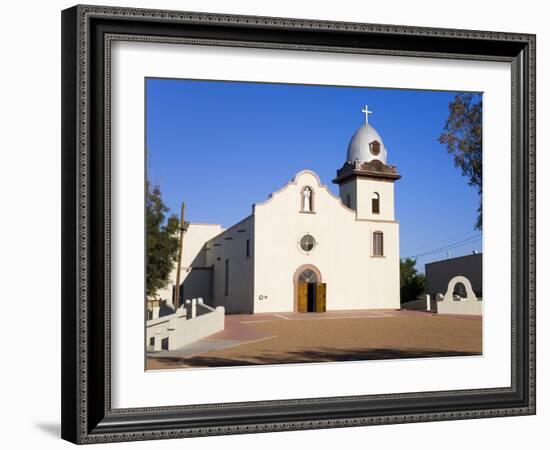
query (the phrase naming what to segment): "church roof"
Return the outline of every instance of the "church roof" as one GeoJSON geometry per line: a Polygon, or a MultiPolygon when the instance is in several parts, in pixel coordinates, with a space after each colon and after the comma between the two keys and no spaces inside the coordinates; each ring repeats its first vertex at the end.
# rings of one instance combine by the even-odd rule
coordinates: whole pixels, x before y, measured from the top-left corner
{"type": "Polygon", "coordinates": [[[381,161],[382,163],[387,164],[387,150],[379,134],[374,127],[367,123],[365,123],[354,133],[349,143],[347,153],[347,162],[354,163],[355,161],[364,162],[369,162],[375,160],[381,161]]]}

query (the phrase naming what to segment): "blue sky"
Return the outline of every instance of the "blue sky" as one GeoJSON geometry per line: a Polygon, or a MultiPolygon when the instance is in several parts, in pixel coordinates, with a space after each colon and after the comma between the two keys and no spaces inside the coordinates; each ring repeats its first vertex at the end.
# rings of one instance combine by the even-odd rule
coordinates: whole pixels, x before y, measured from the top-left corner
{"type": "Polygon", "coordinates": [[[477,215],[478,196],[475,188],[469,186],[443,145],[437,142],[448,114],[448,106],[456,92],[231,82],[161,79],[146,79],[146,143],[149,155],[148,174],[151,182],[160,186],[165,204],[178,215],[182,199],[186,204],[186,221],[220,223],[226,227],[251,214],[251,204],[264,200],[301,170],[311,168],[336,195],[339,188],[331,181],[345,160],[348,143],[355,130],[364,123],[363,106],[369,104],[369,123],[377,129],[388,151],[388,163],[396,165],[402,178],[395,183],[396,218],[400,221],[400,245],[401,257],[430,253],[418,257],[417,267],[422,270],[425,263],[446,258],[449,249],[453,257],[481,249],[480,233],[473,229],[477,215]]]}

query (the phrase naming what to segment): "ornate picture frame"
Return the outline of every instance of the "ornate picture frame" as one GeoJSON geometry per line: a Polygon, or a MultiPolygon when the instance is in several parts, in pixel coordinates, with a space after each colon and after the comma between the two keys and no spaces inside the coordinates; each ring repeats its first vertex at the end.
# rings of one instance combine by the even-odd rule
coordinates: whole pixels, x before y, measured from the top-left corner
{"type": "Polygon", "coordinates": [[[79,6],[62,11],[62,437],[77,444],[293,430],[535,414],[535,35],[525,34],[276,18],[91,6],[79,6]],[[197,45],[360,54],[506,62],[511,65],[512,206],[511,315],[511,386],[479,389],[291,399],[263,401],[117,409],[112,407],[111,302],[111,249],[110,217],[111,149],[110,144],[111,46],[114,41],[134,41],[164,44],[191,43],[197,45]]]}

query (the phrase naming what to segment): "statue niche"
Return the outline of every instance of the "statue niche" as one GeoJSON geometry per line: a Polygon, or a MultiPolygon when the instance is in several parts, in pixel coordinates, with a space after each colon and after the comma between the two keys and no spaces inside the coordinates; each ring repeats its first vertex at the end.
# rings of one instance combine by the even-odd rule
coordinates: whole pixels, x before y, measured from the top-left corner
{"type": "Polygon", "coordinates": [[[302,189],[301,194],[301,203],[302,209],[301,207],[301,212],[312,213],[314,212],[314,200],[313,202],[314,193],[312,189],[308,186],[306,186],[302,189]]]}

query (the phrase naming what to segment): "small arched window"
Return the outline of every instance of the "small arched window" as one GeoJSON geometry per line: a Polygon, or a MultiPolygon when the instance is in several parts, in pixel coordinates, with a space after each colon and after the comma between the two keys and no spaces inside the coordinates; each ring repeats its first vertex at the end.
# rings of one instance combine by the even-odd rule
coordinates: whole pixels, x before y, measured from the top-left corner
{"type": "Polygon", "coordinates": [[[314,191],[308,186],[306,186],[302,189],[301,194],[301,211],[303,212],[310,213],[314,212],[314,191]]]}
{"type": "Polygon", "coordinates": [[[350,194],[347,194],[346,199],[346,206],[349,208],[351,208],[351,198],[350,194]]]}
{"type": "Polygon", "coordinates": [[[306,269],[299,275],[298,282],[317,283],[318,281],[317,274],[316,276],[315,272],[309,269],[306,269]]]}
{"type": "Polygon", "coordinates": [[[379,214],[380,212],[380,195],[376,192],[374,192],[372,196],[372,214],[379,214]]]}
{"type": "Polygon", "coordinates": [[[373,234],[373,256],[384,256],[383,239],[383,233],[380,231],[375,231],[373,234]]]}

